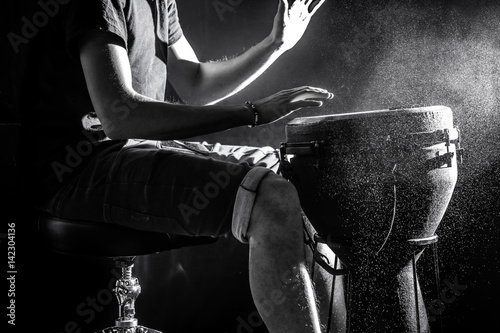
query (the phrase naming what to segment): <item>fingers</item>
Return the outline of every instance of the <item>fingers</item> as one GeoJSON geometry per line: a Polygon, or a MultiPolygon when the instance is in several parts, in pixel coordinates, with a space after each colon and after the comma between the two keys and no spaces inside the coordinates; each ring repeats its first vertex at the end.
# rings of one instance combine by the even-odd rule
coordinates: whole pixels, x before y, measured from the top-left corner
{"type": "Polygon", "coordinates": [[[304,86],[290,90],[291,99],[289,106],[291,112],[295,111],[302,108],[311,107],[322,107],[323,103],[320,99],[328,100],[333,98],[334,94],[324,89],[315,87],[304,86]]]}
{"type": "Polygon", "coordinates": [[[282,91],[284,92],[293,93],[300,93],[312,91],[311,92],[325,93],[329,93],[327,90],[322,88],[309,86],[300,86],[302,87],[297,87],[282,91]]]}
{"type": "Polygon", "coordinates": [[[290,103],[291,111],[291,112],[296,111],[302,108],[311,107],[320,107],[324,104],[323,103],[322,101],[312,100],[301,100],[294,102],[290,103]]]}
{"type": "Polygon", "coordinates": [[[277,8],[282,9],[283,9],[283,13],[289,12],[288,11],[289,7],[288,0],[280,0],[279,3],[279,7],[277,8]]]}
{"type": "Polygon", "coordinates": [[[334,96],[334,94],[326,90],[321,88],[312,87],[304,86],[306,87],[301,87],[290,90],[291,102],[294,102],[299,100],[316,99],[332,99],[334,96]]]}
{"type": "Polygon", "coordinates": [[[312,7],[312,11],[310,12],[311,14],[309,15],[313,16],[316,12],[322,5],[325,1],[326,0],[318,0],[314,1],[315,3],[315,4],[313,3],[312,7]]]}
{"type": "Polygon", "coordinates": [[[326,90],[321,88],[306,86],[294,88],[280,91],[272,95],[253,102],[256,108],[260,113],[259,118],[262,124],[272,122],[282,118],[290,113],[302,108],[311,107],[318,107],[322,106],[323,102],[322,100],[333,99],[333,94],[326,90]]]}
{"type": "Polygon", "coordinates": [[[279,0],[278,9],[278,14],[281,20],[283,20],[283,18],[285,15],[285,13],[288,13],[288,1],[286,0],[279,0]]]}
{"type": "MultiPolygon", "coordinates": [[[[296,0],[292,3],[291,7],[294,8],[302,7],[302,10],[306,9],[309,17],[310,17],[314,15],[316,11],[320,8],[325,1],[326,0],[296,0]]],[[[283,2],[287,2],[286,0],[283,2]]]]}
{"type": "Polygon", "coordinates": [[[301,100],[322,99],[329,99],[333,98],[333,94],[329,93],[309,92],[302,92],[304,93],[297,94],[293,99],[292,97],[291,102],[293,102],[301,100]]]}

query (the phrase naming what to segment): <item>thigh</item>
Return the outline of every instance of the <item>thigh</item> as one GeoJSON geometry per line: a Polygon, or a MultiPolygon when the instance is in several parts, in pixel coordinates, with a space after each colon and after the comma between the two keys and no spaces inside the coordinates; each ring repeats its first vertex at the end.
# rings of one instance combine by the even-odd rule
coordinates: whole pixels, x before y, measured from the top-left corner
{"type": "MultiPolygon", "coordinates": [[[[133,228],[178,234],[219,236],[230,231],[235,199],[241,181],[258,160],[262,160],[263,152],[257,153],[255,148],[221,147],[211,150],[211,154],[195,154],[175,149],[163,149],[160,143],[152,141],[146,141],[139,144],[124,147],[118,152],[107,153],[96,157],[74,181],[62,188],[51,208],[54,215],[65,218],[107,222],[120,224],[133,228]],[[248,155],[261,156],[256,159],[241,158],[248,155]],[[254,152],[246,154],[243,150],[250,150],[254,152]]],[[[271,150],[265,160],[278,159],[271,150]]]]}
{"type": "Polygon", "coordinates": [[[279,166],[279,153],[277,149],[269,146],[262,147],[258,147],[231,145],[223,145],[219,143],[212,144],[205,142],[166,141],[158,142],[158,144],[163,147],[167,147],[170,149],[180,149],[186,152],[190,152],[215,159],[223,161],[241,164],[245,163],[251,166],[265,167],[277,173],[279,166]]]}

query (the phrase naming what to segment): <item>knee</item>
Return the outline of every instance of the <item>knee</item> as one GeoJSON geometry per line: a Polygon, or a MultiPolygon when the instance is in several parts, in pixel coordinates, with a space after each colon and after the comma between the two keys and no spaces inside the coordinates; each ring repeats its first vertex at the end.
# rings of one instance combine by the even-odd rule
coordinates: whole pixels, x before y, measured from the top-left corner
{"type": "Polygon", "coordinates": [[[293,210],[300,210],[300,203],[297,192],[293,184],[282,177],[273,173],[268,175],[267,177],[263,179],[258,189],[257,196],[257,204],[261,203],[265,206],[272,206],[273,210],[280,211],[282,214],[293,210]]]}
{"type": "Polygon", "coordinates": [[[291,231],[292,230],[302,229],[300,214],[301,210],[298,194],[294,186],[282,177],[273,173],[265,177],[261,182],[259,186],[251,220],[251,226],[265,229],[274,228],[283,228],[291,231]]]}

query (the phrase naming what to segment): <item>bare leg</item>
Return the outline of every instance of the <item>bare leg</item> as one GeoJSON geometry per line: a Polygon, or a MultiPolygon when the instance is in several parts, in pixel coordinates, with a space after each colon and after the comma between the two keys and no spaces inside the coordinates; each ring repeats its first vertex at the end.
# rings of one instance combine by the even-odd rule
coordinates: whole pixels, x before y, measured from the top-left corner
{"type": "Polygon", "coordinates": [[[300,205],[297,194],[294,187],[280,176],[270,174],[261,181],[250,222],[250,226],[247,234],[250,248],[249,261],[250,285],[255,304],[270,333],[286,332],[287,333],[300,332],[321,333],[315,294],[306,265],[300,205]]]}

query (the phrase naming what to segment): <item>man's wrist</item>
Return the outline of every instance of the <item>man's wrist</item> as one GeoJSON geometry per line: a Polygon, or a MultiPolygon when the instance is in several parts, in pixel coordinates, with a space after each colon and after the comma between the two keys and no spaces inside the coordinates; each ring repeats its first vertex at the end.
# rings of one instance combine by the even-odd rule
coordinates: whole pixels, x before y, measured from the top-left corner
{"type": "Polygon", "coordinates": [[[247,110],[248,110],[252,117],[251,119],[251,123],[247,126],[251,127],[254,127],[259,125],[259,114],[256,107],[251,101],[247,101],[244,105],[247,110]]]}
{"type": "Polygon", "coordinates": [[[272,53],[279,56],[280,55],[286,51],[283,47],[285,43],[282,39],[276,38],[271,34],[266,37],[264,41],[266,46],[271,52],[272,53]]]}

